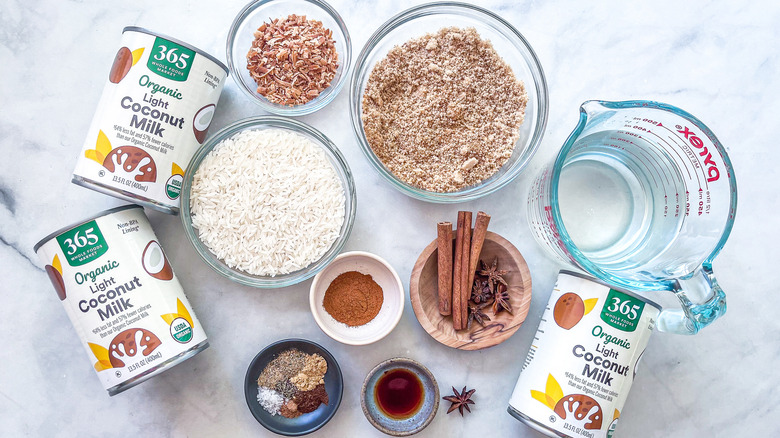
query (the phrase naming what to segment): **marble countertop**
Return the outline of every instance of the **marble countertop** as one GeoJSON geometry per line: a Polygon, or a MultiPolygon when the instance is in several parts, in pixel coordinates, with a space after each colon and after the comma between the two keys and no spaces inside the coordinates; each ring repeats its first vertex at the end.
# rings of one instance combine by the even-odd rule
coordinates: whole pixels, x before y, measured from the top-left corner
{"type": "MultiPolygon", "coordinates": [[[[16,1],[4,2],[0,18],[0,152],[0,431],[1,436],[91,437],[120,436],[271,436],[247,411],[242,387],[246,366],[260,349],[278,339],[301,336],[322,344],[340,361],[346,382],[343,402],[334,419],[313,436],[381,436],[362,415],[359,399],[361,382],[372,367],[388,357],[407,356],[424,363],[436,375],[442,391],[465,385],[477,388],[475,411],[464,418],[447,414],[444,402],[432,424],[418,436],[541,436],[506,414],[506,405],[560,266],[546,255],[529,234],[524,204],[532,177],[553,157],[577,121],[579,103],[591,99],[619,100],[648,99],[670,103],[691,112],[711,127],[728,150],[739,182],[739,207],[733,234],[715,263],[716,274],[728,297],[729,313],[695,337],[654,333],[620,421],[618,437],[706,437],[773,436],[780,434],[780,321],[775,312],[780,306],[776,261],[780,244],[775,209],[780,203],[771,133],[778,125],[780,6],[777,2],[664,2],[488,1],[480,3],[514,24],[536,50],[548,80],[550,103],[547,131],[537,154],[521,177],[495,194],[460,205],[435,205],[407,198],[379,177],[361,153],[349,123],[346,89],[322,112],[299,118],[321,130],[339,146],[354,172],[359,200],[356,223],[346,249],[371,251],[390,261],[406,285],[417,255],[434,236],[436,221],[454,219],[458,209],[492,212],[491,229],[512,241],[528,260],[533,278],[533,298],[525,325],[504,344],[479,352],[459,352],[435,342],[418,324],[408,300],[401,322],[388,337],[370,346],[351,347],[333,341],[316,326],[307,305],[310,281],[279,290],[262,290],[236,285],[207,268],[186,239],[178,217],[146,211],[212,344],[207,351],[116,397],[109,397],[102,389],[32,247],[39,239],[56,229],[124,202],[71,184],[71,174],[125,25],[139,25],[189,42],[224,61],[226,33],[244,1],[202,2],[16,1]]],[[[417,1],[332,1],[348,25],[356,54],[379,24],[417,1]]],[[[263,113],[229,80],[221,97],[213,131],[239,118],[263,113]]]]}

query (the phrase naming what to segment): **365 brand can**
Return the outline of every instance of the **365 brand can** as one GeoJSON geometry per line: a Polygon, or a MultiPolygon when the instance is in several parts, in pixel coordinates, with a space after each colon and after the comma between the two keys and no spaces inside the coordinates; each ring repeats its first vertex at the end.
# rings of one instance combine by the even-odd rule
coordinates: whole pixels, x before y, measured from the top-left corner
{"type": "Polygon", "coordinates": [[[576,273],[561,271],[542,318],[509,403],[508,412],[529,426],[551,437],[582,437],[593,438],[612,437],[625,402],[637,371],[637,367],[648,342],[661,308],[656,304],[628,291],[614,289],[576,273]]]}
{"type": "Polygon", "coordinates": [[[228,71],[226,67],[213,57],[183,42],[136,27],[125,27],[122,36],[121,47],[116,55],[72,178],[74,183],[167,213],[177,214],[184,172],[191,158],[206,138],[228,71]]]}
{"type": "Polygon", "coordinates": [[[45,269],[76,330],[105,389],[113,396],[191,357],[208,347],[207,337],[194,314],[141,206],[124,206],[105,211],[99,215],[53,233],[36,244],[34,249],[45,265],[45,269]]]}

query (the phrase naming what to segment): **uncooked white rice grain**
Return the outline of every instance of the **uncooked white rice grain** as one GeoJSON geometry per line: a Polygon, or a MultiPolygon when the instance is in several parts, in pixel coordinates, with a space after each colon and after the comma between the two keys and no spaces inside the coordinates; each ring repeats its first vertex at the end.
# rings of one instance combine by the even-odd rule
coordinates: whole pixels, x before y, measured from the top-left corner
{"type": "Polygon", "coordinates": [[[253,275],[272,276],[290,273],[304,268],[321,258],[339,236],[345,213],[345,194],[335,170],[320,147],[307,138],[294,132],[278,129],[243,131],[221,142],[203,160],[194,175],[191,192],[192,224],[198,230],[201,241],[221,260],[229,266],[253,275]]]}

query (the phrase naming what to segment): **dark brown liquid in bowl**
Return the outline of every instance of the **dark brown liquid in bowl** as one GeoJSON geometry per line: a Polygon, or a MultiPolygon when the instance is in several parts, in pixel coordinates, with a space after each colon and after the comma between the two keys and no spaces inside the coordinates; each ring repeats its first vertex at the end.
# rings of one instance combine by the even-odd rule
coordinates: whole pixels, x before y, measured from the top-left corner
{"type": "Polygon", "coordinates": [[[419,410],[422,404],[424,397],[424,391],[422,383],[417,375],[408,370],[399,368],[386,371],[377,381],[374,392],[377,405],[383,413],[392,418],[397,419],[406,419],[416,414],[419,410]]]}

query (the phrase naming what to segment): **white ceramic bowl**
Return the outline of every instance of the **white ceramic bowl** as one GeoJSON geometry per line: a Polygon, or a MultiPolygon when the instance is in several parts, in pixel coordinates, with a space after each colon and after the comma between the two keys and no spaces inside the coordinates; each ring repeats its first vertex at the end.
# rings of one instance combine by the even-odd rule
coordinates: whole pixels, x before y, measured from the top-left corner
{"type": "Polygon", "coordinates": [[[310,307],[315,320],[319,327],[329,336],[337,341],[351,345],[365,345],[375,342],[389,334],[399,322],[403,312],[405,292],[398,274],[385,260],[371,253],[358,251],[344,253],[338,256],[326,267],[315,276],[310,291],[310,307]],[[327,288],[335,278],[341,274],[350,271],[355,271],[372,276],[373,280],[383,289],[383,304],[377,316],[371,321],[361,326],[350,327],[334,319],[323,307],[323,301],[327,288]]]}

